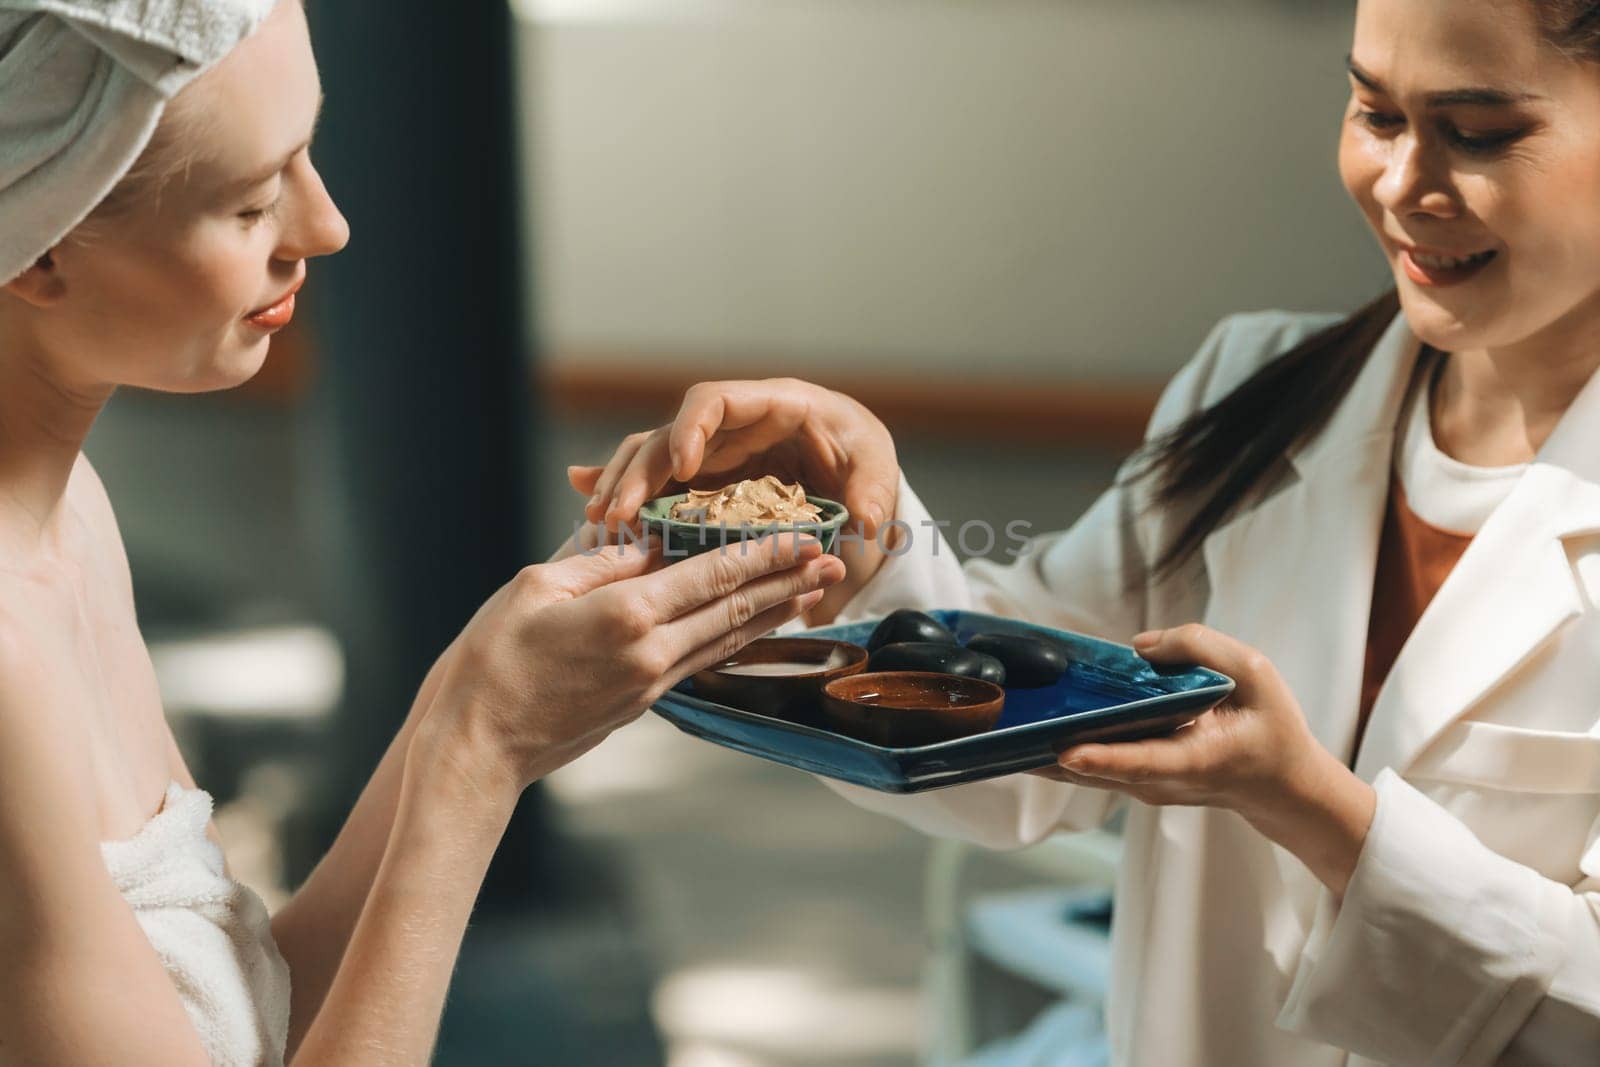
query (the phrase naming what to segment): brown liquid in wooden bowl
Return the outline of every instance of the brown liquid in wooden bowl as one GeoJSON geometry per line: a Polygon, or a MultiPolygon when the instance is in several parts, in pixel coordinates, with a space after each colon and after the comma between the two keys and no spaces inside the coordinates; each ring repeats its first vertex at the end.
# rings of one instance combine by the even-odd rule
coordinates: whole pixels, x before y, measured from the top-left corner
{"type": "Polygon", "coordinates": [[[1004,708],[1005,692],[1000,686],[979,679],[922,672],[861,673],[831,681],[823,687],[823,712],[829,728],[861,740],[889,747],[912,747],[974,735],[992,729],[1004,708]]]}

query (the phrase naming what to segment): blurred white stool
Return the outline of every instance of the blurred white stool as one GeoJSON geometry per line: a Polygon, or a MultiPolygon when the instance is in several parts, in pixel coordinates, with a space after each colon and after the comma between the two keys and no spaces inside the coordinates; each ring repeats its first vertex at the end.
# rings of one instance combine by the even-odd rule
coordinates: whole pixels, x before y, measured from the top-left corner
{"type": "Polygon", "coordinates": [[[293,622],[239,627],[214,626],[152,635],[148,645],[165,711],[192,770],[221,805],[237,793],[250,769],[275,758],[302,764],[307,754],[324,747],[345,684],[345,662],[340,645],[330,631],[310,623],[293,622]]]}
{"type": "Polygon", "coordinates": [[[149,648],[164,706],[191,770],[217,802],[216,821],[228,846],[228,862],[234,876],[257,891],[273,909],[286,902],[288,891],[284,847],[285,829],[304,806],[309,781],[305,757],[320,745],[344,691],[345,661],[337,640],[328,630],[310,623],[289,622],[281,624],[172,630],[151,637],[149,648]]]}
{"type": "Polygon", "coordinates": [[[339,703],[344,683],[344,659],[338,642],[328,630],[307,623],[210,631],[151,640],[149,648],[164,706],[171,715],[310,722],[327,717],[339,703]]]}
{"type": "Polygon", "coordinates": [[[925,905],[930,952],[923,981],[928,1018],[926,1062],[934,1067],[958,1064],[975,1053],[980,1035],[979,963],[1030,983],[1049,995],[1099,1009],[1108,985],[1110,950],[1108,928],[1093,914],[1111,893],[1122,851],[1121,836],[1102,830],[1054,837],[1031,848],[1012,852],[987,852],[958,841],[937,841],[929,860],[925,905]],[[964,871],[977,854],[1038,876],[1045,886],[1019,891],[981,894],[969,899],[962,886],[964,871]]]}

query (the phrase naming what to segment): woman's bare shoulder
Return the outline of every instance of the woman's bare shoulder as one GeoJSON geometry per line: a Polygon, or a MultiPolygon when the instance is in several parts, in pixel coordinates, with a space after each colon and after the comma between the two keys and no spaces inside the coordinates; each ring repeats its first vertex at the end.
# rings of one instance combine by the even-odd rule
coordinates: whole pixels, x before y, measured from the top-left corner
{"type": "Polygon", "coordinates": [[[103,483],[88,456],[80,451],[67,486],[67,500],[81,516],[95,528],[97,533],[109,533],[120,542],[120,536],[110,499],[103,483]]]}
{"type": "Polygon", "coordinates": [[[132,599],[131,581],[125,548],[109,495],[87,455],[80,453],[68,484],[67,501],[76,515],[82,520],[96,558],[109,568],[117,580],[119,589],[132,599]]]}
{"type": "Polygon", "coordinates": [[[52,604],[30,587],[26,579],[0,573],[0,804],[11,798],[11,787],[16,784],[10,762],[44,759],[63,773],[82,768],[82,716],[67,705],[76,689],[70,678],[75,665],[60,644],[60,621],[52,604]]]}
{"type": "MultiPolygon", "coordinates": [[[[84,709],[87,698],[85,679],[89,672],[76,638],[81,616],[75,599],[63,593],[64,585],[53,565],[15,560],[13,565],[0,567],[0,806],[19,802],[32,811],[40,775],[72,777],[91,783],[90,746],[84,709]]],[[[94,493],[100,486],[85,462],[75,468],[68,487],[68,510],[75,516],[94,509],[94,493]],[[94,481],[84,482],[83,473],[94,481]]],[[[103,533],[87,529],[96,520],[76,522],[75,527],[85,529],[90,546],[103,541],[103,533]]],[[[85,535],[76,533],[69,538],[75,556],[85,535]]]]}

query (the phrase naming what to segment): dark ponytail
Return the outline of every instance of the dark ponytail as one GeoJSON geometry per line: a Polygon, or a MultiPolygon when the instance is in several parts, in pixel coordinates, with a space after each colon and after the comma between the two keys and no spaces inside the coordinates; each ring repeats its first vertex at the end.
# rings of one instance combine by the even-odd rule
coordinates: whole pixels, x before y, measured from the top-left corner
{"type": "Polygon", "coordinates": [[[1253,489],[1288,450],[1318,433],[1344,398],[1399,309],[1398,294],[1392,290],[1349,317],[1309,337],[1256,372],[1218,403],[1197,413],[1146,445],[1142,459],[1134,464],[1131,480],[1152,479],[1151,506],[1199,505],[1176,539],[1162,550],[1151,572],[1156,579],[1172,574],[1197,551],[1207,536],[1232,517],[1253,489]]]}

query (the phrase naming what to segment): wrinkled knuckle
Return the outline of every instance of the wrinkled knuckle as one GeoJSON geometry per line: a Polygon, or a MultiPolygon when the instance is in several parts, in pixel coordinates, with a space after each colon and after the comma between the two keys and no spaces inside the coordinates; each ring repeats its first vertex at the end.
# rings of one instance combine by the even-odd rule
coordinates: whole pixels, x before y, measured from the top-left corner
{"type": "Polygon", "coordinates": [[[728,595],[725,601],[727,616],[726,620],[728,628],[732,630],[741,627],[755,616],[756,607],[748,592],[742,589],[738,589],[728,595]]]}
{"type": "Polygon", "coordinates": [[[655,611],[649,600],[639,594],[618,598],[614,609],[615,631],[619,641],[630,644],[641,640],[649,635],[655,627],[655,611]]]}
{"type": "Polygon", "coordinates": [[[720,597],[729,597],[739,591],[746,579],[746,567],[750,564],[743,547],[743,546],[716,553],[710,580],[712,593],[720,597]]]}
{"type": "Polygon", "coordinates": [[[514,613],[529,614],[557,601],[571,598],[561,582],[543,565],[528,565],[517,572],[511,583],[511,600],[514,613]]]}
{"type": "Polygon", "coordinates": [[[1200,640],[1206,631],[1202,624],[1191,622],[1177,628],[1176,635],[1182,642],[1191,644],[1200,640]]]}
{"type": "Polygon", "coordinates": [[[527,596],[536,595],[548,587],[550,577],[543,564],[533,564],[522,567],[513,578],[513,588],[520,595],[527,596]]]}
{"type": "Polygon", "coordinates": [[[649,650],[641,646],[634,646],[623,650],[616,658],[616,662],[621,680],[630,685],[641,687],[646,686],[655,679],[652,670],[653,665],[649,657],[649,650]]]}
{"type": "Polygon", "coordinates": [[[665,648],[658,644],[652,646],[641,651],[638,658],[638,664],[641,680],[651,686],[663,684],[676,659],[665,648]]]}

